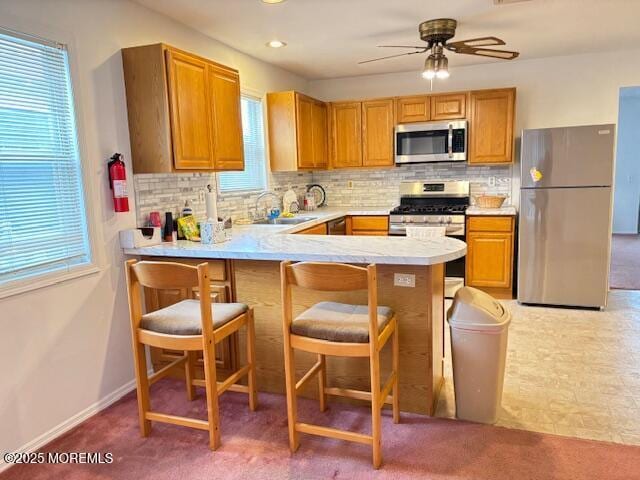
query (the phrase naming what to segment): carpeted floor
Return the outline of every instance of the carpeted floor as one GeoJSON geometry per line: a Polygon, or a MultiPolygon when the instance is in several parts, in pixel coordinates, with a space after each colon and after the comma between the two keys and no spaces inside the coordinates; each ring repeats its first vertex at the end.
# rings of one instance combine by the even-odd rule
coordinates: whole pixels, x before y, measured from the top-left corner
{"type": "MultiPolygon", "coordinates": [[[[244,394],[228,393],[221,398],[222,447],[214,453],[209,450],[207,432],[155,423],[150,437],[144,439],[139,436],[135,397],[132,393],[47,446],[45,452],[111,452],[115,458],[113,464],[93,465],[18,465],[0,475],[1,480],[18,479],[33,480],[55,478],[70,480],[90,478],[111,479],[166,479],[173,480],[208,479],[315,479],[334,478],[351,480],[377,478],[404,479],[446,479],[453,480],[482,479],[627,480],[640,479],[640,447],[577,439],[403,413],[401,425],[394,425],[387,414],[383,420],[384,465],[378,472],[371,468],[369,448],[362,445],[302,435],[300,450],[292,456],[288,452],[285,398],[279,395],[260,394],[260,409],[254,413],[249,412],[244,394]]],[[[363,431],[369,431],[369,409],[332,403],[328,412],[320,414],[316,402],[301,400],[299,407],[303,420],[363,431]]],[[[183,382],[168,380],[152,386],[152,405],[159,410],[205,418],[205,408],[202,395],[193,402],[187,402],[183,382]]]]}
{"type": "Polygon", "coordinates": [[[610,279],[610,287],[616,289],[640,290],[640,235],[626,235],[614,234],[612,240],[611,268],[610,279]]]}

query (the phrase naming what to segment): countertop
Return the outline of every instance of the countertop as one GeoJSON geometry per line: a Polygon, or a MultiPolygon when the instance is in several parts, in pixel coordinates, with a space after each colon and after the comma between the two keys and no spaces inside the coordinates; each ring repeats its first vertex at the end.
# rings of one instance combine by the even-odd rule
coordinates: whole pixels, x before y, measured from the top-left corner
{"type": "Polygon", "coordinates": [[[483,208],[475,206],[469,206],[466,210],[466,215],[469,216],[515,216],[517,213],[516,207],[507,205],[509,206],[503,206],[499,208],[483,208]]]}
{"type": "Polygon", "coordinates": [[[446,237],[423,240],[401,237],[298,235],[294,233],[318,224],[347,215],[388,215],[389,209],[376,209],[356,208],[350,209],[323,208],[310,212],[301,212],[300,216],[314,216],[313,220],[296,225],[233,225],[233,239],[223,243],[212,245],[203,245],[197,242],[179,241],[175,244],[168,243],[124,250],[125,254],[132,255],[193,258],[218,259],[317,261],[411,265],[431,265],[447,262],[465,256],[467,248],[465,243],[457,239],[446,237]]]}

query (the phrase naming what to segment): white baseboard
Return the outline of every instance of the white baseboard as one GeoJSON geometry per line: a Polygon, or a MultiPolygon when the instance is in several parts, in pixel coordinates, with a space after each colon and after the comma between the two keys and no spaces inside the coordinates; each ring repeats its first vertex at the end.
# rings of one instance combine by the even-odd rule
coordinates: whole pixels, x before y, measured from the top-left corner
{"type": "MultiPolygon", "coordinates": [[[[14,453],[33,452],[55,439],[92,416],[105,409],[128,393],[136,388],[136,383],[134,379],[114,391],[60,424],[19,448],[14,453]]],[[[0,473],[13,465],[6,463],[0,459],[0,473]]]]}

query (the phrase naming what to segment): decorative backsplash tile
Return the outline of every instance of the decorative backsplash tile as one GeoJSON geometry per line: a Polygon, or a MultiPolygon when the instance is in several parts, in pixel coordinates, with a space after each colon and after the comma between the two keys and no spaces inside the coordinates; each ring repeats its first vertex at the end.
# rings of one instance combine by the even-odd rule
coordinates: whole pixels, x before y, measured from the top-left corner
{"type": "MultiPolygon", "coordinates": [[[[391,208],[398,203],[399,184],[403,181],[422,180],[469,180],[472,196],[484,193],[501,194],[508,197],[505,203],[511,203],[511,190],[512,166],[471,166],[461,162],[460,164],[421,164],[382,169],[363,169],[304,172],[284,172],[270,173],[269,186],[281,197],[290,186],[299,195],[303,195],[308,184],[317,183],[324,187],[327,194],[327,205],[334,207],[376,207],[391,208]]],[[[217,189],[216,174],[196,173],[181,173],[177,174],[134,174],[137,220],[138,226],[146,225],[150,211],[177,213],[182,210],[186,200],[190,200],[195,215],[199,218],[205,217],[205,203],[199,201],[200,191],[205,191],[208,184],[217,189]]],[[[260,192],[244,192],[239,194],[223,193],[218,195],[218,210],[220,215],[242,218],[255,211],[255,202],[260,192]]]]}

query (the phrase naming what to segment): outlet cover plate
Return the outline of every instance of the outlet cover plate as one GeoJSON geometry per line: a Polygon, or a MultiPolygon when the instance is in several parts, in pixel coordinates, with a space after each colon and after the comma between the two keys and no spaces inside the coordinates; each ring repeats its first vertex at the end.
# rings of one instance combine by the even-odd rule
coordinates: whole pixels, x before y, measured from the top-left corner
{"type": "Polygon", "coordinates": [[[409,287],[411,288],[415,287],[415,274],[410,274],[394,273],[394,286],[403,287],[409,287]]]}

